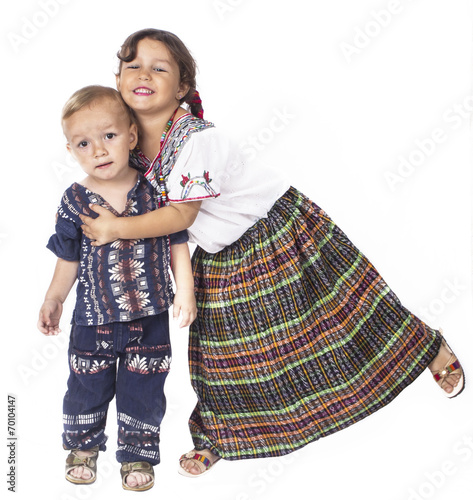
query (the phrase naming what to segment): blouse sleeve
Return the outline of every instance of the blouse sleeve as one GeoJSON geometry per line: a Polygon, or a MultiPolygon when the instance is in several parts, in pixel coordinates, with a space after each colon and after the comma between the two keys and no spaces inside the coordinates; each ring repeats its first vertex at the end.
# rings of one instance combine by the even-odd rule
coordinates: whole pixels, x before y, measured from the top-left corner
{"type": "Polygon", "coordinates": [[[57,219],[55,229],[55,233],[49,239],[47,246],[57,257],[69,261],[80,261],[80,253],[82,233],[80,227],[81,221],[69,209],[67,202],[67,194],[65,194],[57,213],[57,219]]]}
{"type": "Polygon", "coordinates": [[[217,198],[220,194],[220,181],[228,164],[230,145],[227,139],[219,134],[214,127],[196,132],[195,131],[184,145],[169,176],[167,184],[169,202],[174,203],[201,200],[209,198],[217,198]]]}

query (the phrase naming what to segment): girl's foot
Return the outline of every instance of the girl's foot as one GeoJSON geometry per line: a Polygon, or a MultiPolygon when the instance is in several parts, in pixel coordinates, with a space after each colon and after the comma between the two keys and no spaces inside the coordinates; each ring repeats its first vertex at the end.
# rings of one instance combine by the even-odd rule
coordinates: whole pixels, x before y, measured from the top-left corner
{"type": "Polygon", "coordinates": [[[179,474],[189,477],[197,477],[201,476],[209,470],[220,458],[207,449],[196,451],[195,449],[180,458],[179,474]]]}
{"type": "Polygon", "coordinates": [[[96,478],[96,474],[97,466],[96,461],[98,454],[98,446],[89,450],[71,450],[71,451],[66,460],[66,479],[71,482],[77,484],[90,484],[94,482],[96,478]]]}
{"type": "Polygon", "coordinates": [[[439,386],[447,393],[447,397],[452,398],[459,394],[464,389],[464,375],[463,370],[457,358],[444,339],[443,340],[438,354],[434,359],[429,366],[432,373],[439,386]]]}

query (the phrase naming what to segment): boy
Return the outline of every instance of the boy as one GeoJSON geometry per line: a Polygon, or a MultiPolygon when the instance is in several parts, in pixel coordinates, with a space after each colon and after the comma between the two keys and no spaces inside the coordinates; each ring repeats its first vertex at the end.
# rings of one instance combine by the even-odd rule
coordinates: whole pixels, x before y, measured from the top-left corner
{"type": "Polygon", "coordinates": [[[64,194],[58,212],[55,234],[49,239],[48,246],[58,258],[53,278],[40,311],[38,328],[45,335],[58,335],[63,303],[78,278],[76,304],[73,316],[69,352],[70,375],[64,402],[64,422],[63,447],[71,451],[66,461],[66,480],[78,484],[90,484],[96,480],[96,460],[99,450],[104,451],[107,438],[104,433],[108,404],[116,393],[118,421],[118,444],[117,459],[121,464],[122,484],[125,489],[141,491],[151,488],[154,483],[153,465],[159,464],[159,427],[165,411],[164,382],[169,369],[171,354],[169,338],[168,309],[172,303],[174,317],[182,316],[180,327],[191,325],[196,315],[192,273],[186,231],[167,237],[138,240],[119,240],[101,247],[94,247],[82,233],[80,215],[95,215],[89,209],[90,203],[103,205],[119,216],[135,216],[157,209],[153,188],[144,177],[128,165],[129,152],[137,144],[137,128],[131,113],[116,90],[107,87],[92,86],[76,91],[63,108],[62,124],[69,151],[88,175],[79,183],[74,183],[64,194]],[[174,298],[168,267],[171,266],[177,289],[174,298]]]}

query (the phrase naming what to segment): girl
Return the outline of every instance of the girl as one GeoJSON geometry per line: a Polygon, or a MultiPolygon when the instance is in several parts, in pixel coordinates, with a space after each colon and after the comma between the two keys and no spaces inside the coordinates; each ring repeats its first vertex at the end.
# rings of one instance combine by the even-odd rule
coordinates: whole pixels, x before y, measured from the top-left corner
{"type": "Polygon", "coordinates": [[[356,422],[388,404],[428,366],[447,397],[457,396],[464,387],[463,371],[457,359],[440,334],[404,308],[370,262],[320,208],[276,175],[247,164],[210,122],[203,120],[202,106],[196,90],[195,63],[184,44],[172,33],[150,29],[136,32],[125,41],[118,55],[120,63],[116,86],[136,116],[139,126],[139,145],[132,154],[132,164],[143,172],[159,193],[165,207],[142,216],[118,219],[100,207],[93,208],[101,215],[95,219],[83,217],[85,234],[101,245],[119,238],[142,238],[162,235],[188,228],[190,239],[198,245],[192,260],[199,317],[190,328],[189,358],[192,384],[199,400],[189,422],[195,449],[180,458],[180,473],[193,477],[204,474],[220,457],[230,460],[283,455],[356,422]],[[190,113],[180,106],[189,103],[190,113]]]}

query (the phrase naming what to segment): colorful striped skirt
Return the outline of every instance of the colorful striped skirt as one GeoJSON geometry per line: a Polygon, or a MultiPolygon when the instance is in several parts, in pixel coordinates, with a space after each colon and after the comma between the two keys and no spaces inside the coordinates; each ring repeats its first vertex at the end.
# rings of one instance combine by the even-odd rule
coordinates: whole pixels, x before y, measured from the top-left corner
{"type": "Polygon", "coordinates": [[[423,372],[440,349],[441,335],[405,309],[373,266],[321,209],[292,187],[274,205],[266,218],[260,220],[235,243],[213,255],[197,248],[193,257],[198,313],[190,333],[189,356],[191,379],[198,401],[189,423],[196,450],[206,448],[223,458],[231,460],[284,455],[359,421],[388,404],[423,372]]]}

